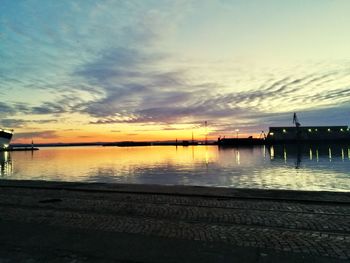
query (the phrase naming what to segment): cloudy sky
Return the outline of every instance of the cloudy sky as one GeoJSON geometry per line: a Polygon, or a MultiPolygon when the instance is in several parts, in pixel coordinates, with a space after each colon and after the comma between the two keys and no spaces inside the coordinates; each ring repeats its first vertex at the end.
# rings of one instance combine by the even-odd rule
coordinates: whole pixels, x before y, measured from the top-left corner
{"type": "Polygon", "coordinates": [[[272,125],[291,125],[293,112],[297,112],[302,125],[349,124],[350,110],[350,1],[340,0],[216,0],[101,0],[97,1],[85,0],[0,0],[0,127],[13,128],[16,134],[15,142],[51,142],[189,139],[193,131],[196,138],[203,138],[205,133],[204,122],[208,123],[207,131],[213,139],[220,135],[232,136],[238,128],[241,135],[256,134],[272,125]]]}

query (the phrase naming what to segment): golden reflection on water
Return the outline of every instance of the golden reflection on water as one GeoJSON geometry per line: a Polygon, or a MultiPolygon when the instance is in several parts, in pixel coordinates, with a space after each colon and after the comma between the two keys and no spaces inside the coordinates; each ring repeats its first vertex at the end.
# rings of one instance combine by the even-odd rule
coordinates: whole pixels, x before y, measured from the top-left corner
{"type": "Polygon", "coordinates": [[[30,179],[97,182],[146,183],[159,184],[183,184],[234,187],[318,190],[337,190],[350,191],[350,178],[348,174],[350,163],[344,156],[346,149],[349,157],[349,147],[293,147],[276,145],[269,147],[262,146],[247,148],[219,148],[215,146],[177,146],[123,147],[81,147],[59,148],[43,148],[33,153],[22,152],[2,153],[0,160],[0,172],[2,178],[15,179],[30,179]],[[332,160],[332,165],[328,164],[330,159],[332,160]]]}
{"type": "Polygon", "coordinates": [[[189,166],[194,163],[200,163],[207,165],[211,162],[217,160],[218,153],[216,148],[203,146],[197,147],[190,146],[186,147],[179,147],[153,146],[151,147],[91,147],[43,148],[34,153],[34,161],[32,165],[28,160],[28,153],[20,152],[15,152],[16,156],[16,162],[18,169],[34,176],[38,179],[45,178],[45,173],[49,172],[49,169],[59,175],[56,179],[64,178],[64,180],[76,180],[75,176],[86,173],[86,169],[101,171],[115,171],[117,175],[121,170],[123,174],[131,174],[137,170],[146,167],[153,167],[161,165],[166,165],[170,167],[178,165],[189,166]]]}
{"type": "MultiPolygon", "coordinates": [[[[205,162],[207,166],[209,163],[210,158],[209,157],[208,148],[206,145],[205,150],[205,162]]],[[[193,150],[194,152],[194,146],[192,146],[193,150]]]]}
{"type": "Polygon", "coordinates": [[[201,160],[204,162],[208,162],[210,158],[215,158],[215,151],[211,151],[205,147],[201,147],[195,148],[190,146],[188,147],[178,147],[176,152],[174,147],[153,146],[150,151],[150,147],[104,147],[86,148],[82,147],[78,148],[62,148],[56,151],[56,148],[54,156],[51,151],[47,153],[44,148],[40,153],[41,154],[40,158],[55,159],[56,162],[63,164],[67,163],[73,156],[75,164],[85,166],[87,161],[96,164],[109,162],[110,163],[133,163],[146,164],[164,162],[190,163],[194,160],[201,160]]]}

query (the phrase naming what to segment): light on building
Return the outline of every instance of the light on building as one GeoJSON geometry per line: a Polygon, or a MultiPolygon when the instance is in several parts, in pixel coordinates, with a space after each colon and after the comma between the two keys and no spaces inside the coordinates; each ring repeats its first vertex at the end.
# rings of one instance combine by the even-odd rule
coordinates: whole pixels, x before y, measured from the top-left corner
{"type": "Polygon", "coordinates": [[[273,136],[275,134],[272,132],[270,132],[270,135],[273,136]]]}
{"type": "Polygon", "coordinates": [[[326,130],[329,132],[332,130],[329,128],[326,130]]]}
{"type": "Polygon", "coordinates": [[[308,129],[309,132],[312,132],[312,129],[308,129]]]}
{"type": "Polygon", "coordinates": [[[283,133],[286,133],[286,129],[283,129],[283,133]]]}
{"type": "Polygon", "coordinates": [[[317,132],[318,130],[316,127],[315,131],[317,132]]]}
{"type": "Polygon", "coordinates": [[[342,127],[340,130],[342,133],[344,131],[342,127]]]}

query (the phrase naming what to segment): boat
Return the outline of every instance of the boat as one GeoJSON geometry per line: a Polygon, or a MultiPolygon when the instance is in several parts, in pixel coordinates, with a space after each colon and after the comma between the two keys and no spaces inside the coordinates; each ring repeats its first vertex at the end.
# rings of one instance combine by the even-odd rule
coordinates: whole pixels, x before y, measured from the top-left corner
{"type": "Polygon", "coordinates": [[[9,130],[0,128],[0,150],[6,149],[8,148],[13,135],[13,130],[9,130]]]}

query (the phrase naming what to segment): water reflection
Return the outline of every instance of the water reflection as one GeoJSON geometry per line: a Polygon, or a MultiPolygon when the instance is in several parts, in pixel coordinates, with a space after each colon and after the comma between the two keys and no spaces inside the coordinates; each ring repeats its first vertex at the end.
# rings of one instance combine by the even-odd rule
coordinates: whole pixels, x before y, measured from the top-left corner
{"type": "Polygon", "coordinates": [[[321,162],[329,162],[340,161],[340,159],[343,163],[346,159],[350,160],[350,150],[349,146],[339,145],[334,144],[332,145],[275,145],[270,147],[270,157],[271,161],[275,159],[278,161],[279,159],[283,159],[286,164],[288,159],[294,161],[296,169],[299,169],[303,163],[306,163],[315,161],[316,163],[321,162]],[[345,152],[347,152],[347,156],[345,156],[345,152]]]}
{"type": "Polygon", "coordinates": [[[0,177],[6,177],[11,175],[12,173],[13,166],[12,163],[10,152],[4,151],[0,151],[0,177]]]}
{"type": "Polygon", "coordinates": [[[270,146],[270,159],[273,160],[275,156],[275,153],[274,146],[270,146]]]}
{"type": "Polygon", "coordinates": [[[264,160],[266,157],[266,146],[264,145],[263,144],[262,149],[264,160]]]}
{"type": "Polygon", "coordinates": [[[240,151],[239,150],[235,150],[235,156],[236,164],[240,165],[240,151]]]}
{"type": "Polygon", "coordinates": [[[313,152],[311,148],[310,147],[309,156],[310,160],[313,160],[313,152]]]}
{"type": "Polygon", "coordinates": [[[1,177],[8,179],[29,179],[98,182],[111,182],[157,184],[175,184],[198,185],[232,187],[317,190],[350,191],[350,177],[348,172],[350,168],[349,154],[350,150],[347,145],[307,146],[274,145],[270,146],[259,146],[247,148],[219,148],[215,146],[196,146],[184,147],[180,146],[118,147],[83,147],[61,148],[42,148],[39,152],[30,153],[22,152],[2,153],[0,158],[1,170],[1,177]]]}
{"type": "MultiPolygon", "coordinates": [[[[303,160],[308,159],[312,162],[313,158],[315,152],[317,162],[321,158],[326,158],[330,161],[335,158],[341,158],[341,161],[345,159],[344,145],[332,144],[334,145],[274,145],[270,146],[269,150],[270,158],[271,160],[276,159],[274,158],[287,160],[287,156],[296,159],[299,164],[303,160]]],[[[348,145],[346,148],[348,154],[347,158],[350,159],[350,148],[348,145]]]]}

